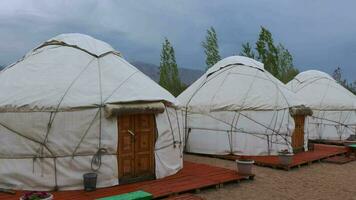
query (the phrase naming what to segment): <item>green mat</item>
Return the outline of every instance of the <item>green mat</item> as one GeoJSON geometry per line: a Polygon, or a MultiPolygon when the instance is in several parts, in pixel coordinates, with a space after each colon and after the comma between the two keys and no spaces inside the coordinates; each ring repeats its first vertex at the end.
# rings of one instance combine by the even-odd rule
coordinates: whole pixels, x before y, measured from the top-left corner
{"type": "Polygon", "coordinates": [[[136,191],[134,192],[127,193],[119,195],[118,195],[96,199],[97,200],[151,200],[153,196],[152,195],[152,194],[142,191],[136,191]]]}
{"type": "Polygon", "coordinates": [[[346,146],[353,148],[356,148],[356,144],[350,144],[346,146]]]}

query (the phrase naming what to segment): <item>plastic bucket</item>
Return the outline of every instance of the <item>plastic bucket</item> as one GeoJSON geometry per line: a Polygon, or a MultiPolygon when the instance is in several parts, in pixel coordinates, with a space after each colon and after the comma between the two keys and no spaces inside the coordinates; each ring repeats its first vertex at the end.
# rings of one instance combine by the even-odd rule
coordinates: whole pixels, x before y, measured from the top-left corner
{"type": "Polygon", "coordinates": [[[83,175],[83,179],[84,189],[86,191],[92,191],[96,189],[97,178],[97,174],[95,173],[87,173],[83,175]]]}
{"type": "Polygon", "coordinates": [[[253,160],[236,160],[237,167],[239,175],[240,174],[244,174],[248,175],[252,174],[252,169],[254,162],[253,160]]]}

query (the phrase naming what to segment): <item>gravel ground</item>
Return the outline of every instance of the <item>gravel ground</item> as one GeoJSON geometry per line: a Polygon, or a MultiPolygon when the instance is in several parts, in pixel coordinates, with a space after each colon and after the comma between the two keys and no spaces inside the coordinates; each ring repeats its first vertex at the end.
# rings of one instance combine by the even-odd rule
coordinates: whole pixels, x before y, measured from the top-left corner
{"type": "MultiPolygon", "coordinates": [[[[307,200],[311,199],[326,200],[330,199],[335,200],[341,199],[350,200],[356,200],[356,161],[342,165],[326,163],[314,163],[309,166],[304,166],[299,169],[293,169],[289,171],[278,170],[269,168],[254,166],[255,179],[252,181],[243,181],[239,184],[232,183],[230,184],[225,184],[223,188],[217,189],[203,189],[198,195],[208,200],[215,200],[222,199],[226,200],[247,199],[266,200],[272,199],[276,200],[280,199],[287,200],[307,200]]],[[[185,160],[193,162],[202,163],[232,169],[236,169],[236,164],[232,161],[193,155],[185,155],[185,160]]]]}

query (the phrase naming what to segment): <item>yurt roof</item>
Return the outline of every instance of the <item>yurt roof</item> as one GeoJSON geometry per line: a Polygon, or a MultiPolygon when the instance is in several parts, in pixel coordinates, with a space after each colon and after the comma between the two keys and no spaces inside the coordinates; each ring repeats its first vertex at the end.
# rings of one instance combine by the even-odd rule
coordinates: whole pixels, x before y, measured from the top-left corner
{"type": "Polygon", "coordinates": [[[281,82],[264,69],[263,64],[250,58],[239,56],[231,56],[220,61],[213,66],[209,70],[178,97],[178,100],[191,111],[204,112],[228,110],[234,111],[243,110],[278,110],[293,107],[298,105],[302,105],[302,101],[281,82]]]}
{"type": "Polygon", "coordinates": [[[4,69],[0,74],[0,111],[64,110],[76,108],[89,107],[96,107],[111,103],[143,102],[162,101],[173,104],[177,104],[175,98],[168,92],[124,59],[109,44],[86,35],[75,33],[73,34],[65,34],[59,35],[45,42],[38,47],[32,50],[22,59],[10,66],[4,69]]]}
{"type": "Polygon", "coordinates": [[[300,73],[292,80],[286,85],[301,98],[302,98],[307,106],[313,109],[318,110],[328,110],[332,111],[345,110],[356,110],[356,96],[334,80],[331,76],[323,72],[315,70],[309,70],[300,73]]]}

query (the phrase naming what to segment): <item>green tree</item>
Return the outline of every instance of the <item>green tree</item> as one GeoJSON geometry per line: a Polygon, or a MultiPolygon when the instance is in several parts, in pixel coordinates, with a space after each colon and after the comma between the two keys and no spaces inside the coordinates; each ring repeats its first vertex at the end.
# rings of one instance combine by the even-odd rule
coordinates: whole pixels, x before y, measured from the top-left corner
{"type": "Polygon", "coordinates": [[[255,53],[249,42],[248,42],[244,44],[242,44],[242,50],[240,54],[241,56],[245,56],[250,58],[255,59],[255,53]]]}
{"type": "Polygon", "coordinates": [[[266,70],[276,77],[278,77],[278,64],[277,66],[278,60],[278,50],[275,46],[273,41],[272,34],[266,28],[262,27],[260,32],[258,41],[256,43],[256,50],[258,54],[257,58],[263,63],[266,70]]]}
{"type": "Polygon", "coordinates": [[[293,58],[289,51],[281,44],[279,44],[277,48],[278,55],[277,59],[277,63],[278,73],[276,76],[278,78],[284,83],[286,83],[293,79],[299,72],[299,70],[294,67],[293,62],[293,58]]]}
{"type": "Polygon", "coordinates": [[[260,61],[264,64],[265,69],[278,79],[285,83],[286,83],[292,79],[300,72],[295,68],[293,64],[293,58],[290,52],[281,44],[275,45],[271,32],[262,26],[255,48],[256,52],[255,53],[249,43],[242,44],[242,49],[240,55],[246,56],[260,61]]]}
{"type": "Polygon", "coordinates": [[[218,40],[216,32],[214,28],[213,27],[209,27],[211,28],[207,30],[207,34],[205,39],[206,40],[202,42],[202,46],[206,55],[206,61],[207,68],[205,69],[209,69],[211,67],[221,59],[220,55],[219,54],[218,40]]]}
{"type": "Polygon", "coordinates": [[[356,81],[350,83],[345,79],[343,79],[342,74],[342,69],[339,67],[337,67],[334,71],[332,75],[332,76],[337,82],[350,91],[355,94],[356,94],[356,81]]]}
{"type": "Polygon", "coordinates": [[[159,84],[170,92],[175,96],[178,96],[182,91],[182,85],[180,81],[179,75],[178,68],[176,61],[174,49],[173,47],[167,38],[165,38],[165,40],[163,44],[162,45],[161,58],[160,65],[159,70],[160,68],[160,75],[159,84]]]}

